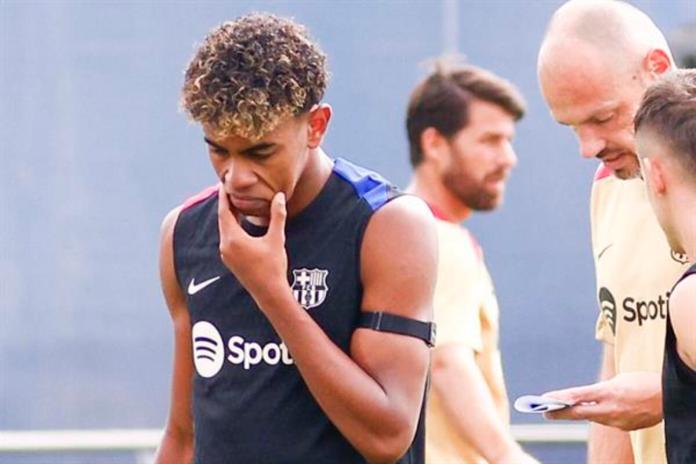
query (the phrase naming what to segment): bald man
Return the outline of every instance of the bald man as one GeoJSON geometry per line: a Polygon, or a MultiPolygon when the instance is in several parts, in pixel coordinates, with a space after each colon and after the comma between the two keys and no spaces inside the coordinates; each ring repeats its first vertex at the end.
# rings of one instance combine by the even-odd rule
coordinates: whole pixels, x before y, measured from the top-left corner
{"type": "Polygon", "coordinates": [[[671,251],[650,208],[640,173],[633,131],[633,118],[646,88],[661,75],[674,67],[670,50],[661,32],[646,15],[634,7],[620,1],[574,0],[563,5],[553,16],[539,53],[538,72],[543,95],[555,120],[574,129],[583,158],[601,160],[593,185],[591,202],[592,244],[600,309],[596,329],[596,338],[605,344],[600,381],[591,385],[556,391],[547,394],[577,405],[548,415],[550,419],[592,420],[588,457],[591,463],[665,463],[660,380],[668,297],[671,286],[686,268],[684,257],[671,251]]]}

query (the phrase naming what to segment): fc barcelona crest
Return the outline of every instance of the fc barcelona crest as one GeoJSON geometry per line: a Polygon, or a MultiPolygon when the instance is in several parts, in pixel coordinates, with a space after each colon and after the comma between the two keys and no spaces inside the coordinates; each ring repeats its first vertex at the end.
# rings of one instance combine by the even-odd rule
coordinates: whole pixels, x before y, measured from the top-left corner
{"type": "Polygon", "coordinates": [[[291,287],[294,295],[299,304],[303,306],[306,310],[319,306],[325,300],[328,290],[326,279],[328,275],[328,270],[310,269],[303,268],[293,270],[294,280],[291,287]]]}

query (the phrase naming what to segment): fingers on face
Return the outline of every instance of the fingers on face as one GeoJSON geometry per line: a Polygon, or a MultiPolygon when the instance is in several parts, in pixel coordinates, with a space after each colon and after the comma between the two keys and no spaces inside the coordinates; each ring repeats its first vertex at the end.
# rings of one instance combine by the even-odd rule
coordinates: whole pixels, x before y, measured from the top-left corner
{"type": "Polygon", "coordinates": [[[226,193],[222,184],[220,184],[218,188],[218,213],[219,221],[224,221],[230,213],[230,204],[229,199],[226,193]]]}
{"type": "MultiPolygon", "coordinates": [[[[244,233],[237,217],[236,211],[224,189],[221,183],[218,192],[218,220],[221,250],[224,245],[229,243],[244,233]]],[[[279,240],[284,243],[285,237],[285,228],[287,213],[285,196],[283,192],[279,192],[274,195],[271,205],[271,216],[269,226],[268,234],[271,238],[279,240]]]]}
{"type": "Polygon", "coordinates": [[[236,216],[235,211],[222,185],[219,186],[218,193],[218,222],[220,242],[220,253],[223,258],[224,256],[224,250],[230,247],[234,240],[239,237],[242,230],[236,216]]]}
{"type": "Polygon", "coordinates": [[[279,192],[274,195],[271,206],[271,218],[269,228],[269,232],[271,235],[284,241],[284,232],[287,214],[285,196],[283,192],[279,192]]]}

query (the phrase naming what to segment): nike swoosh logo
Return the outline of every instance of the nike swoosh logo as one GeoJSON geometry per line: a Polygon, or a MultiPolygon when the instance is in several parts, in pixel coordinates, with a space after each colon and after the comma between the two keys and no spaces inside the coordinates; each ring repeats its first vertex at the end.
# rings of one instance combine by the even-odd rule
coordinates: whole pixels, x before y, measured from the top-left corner
{"type": "Polygon", "coordinates": [[[613,243],[611,244],[610,244],[601,250],[597,256],[597,260],[599,260],[606,251],[614,245],[613,243]]]}
{"type": "Polygon", "coordinates": [[[189,295],[193,295],[197,293],[206,287],[210,285],[221,278],[217,276],[204,281],[197,284],[195,282],[195,278],[192,278],[189,285],[187,290],[189,295]]]}

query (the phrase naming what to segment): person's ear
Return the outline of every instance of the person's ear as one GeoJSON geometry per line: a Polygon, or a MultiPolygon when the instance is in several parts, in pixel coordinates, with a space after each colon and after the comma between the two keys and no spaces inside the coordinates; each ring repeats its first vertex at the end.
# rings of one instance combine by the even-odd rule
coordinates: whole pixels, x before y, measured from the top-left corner
{"type": "Polygon", "coordinates": [[[667,52],[661,49],[651,49],[644,58],[643,63],[643,69],[647,72],[654,78],[656,78],[672,69],[672,62],[667,52]]]}
{"type": "Polygon", "coordinates": [[[666,191],[667,185],[666,187],[664,164],[659,158],[654,157],[652,158],[643,158],[642,161],[643,170],[645,178],[654,195],[663,195],[666,191]]]}
{"type": "Polygon", "coordinates": [[[308,147],[312,149],[319,147],[328,128],[332,113],[331,107],[327,104],[322,103],[317,105],[310,110],[308,122],[308,147]]]}
{"type": "Polygon", "coordinates": [[[428,127],[420,134],[420,143],[423,160],[432,164],[440,170],[444,168],[449,162],[450,152],[449,142],[446,137],[441,134],[438,130],[432,127],[428,127]]]}

